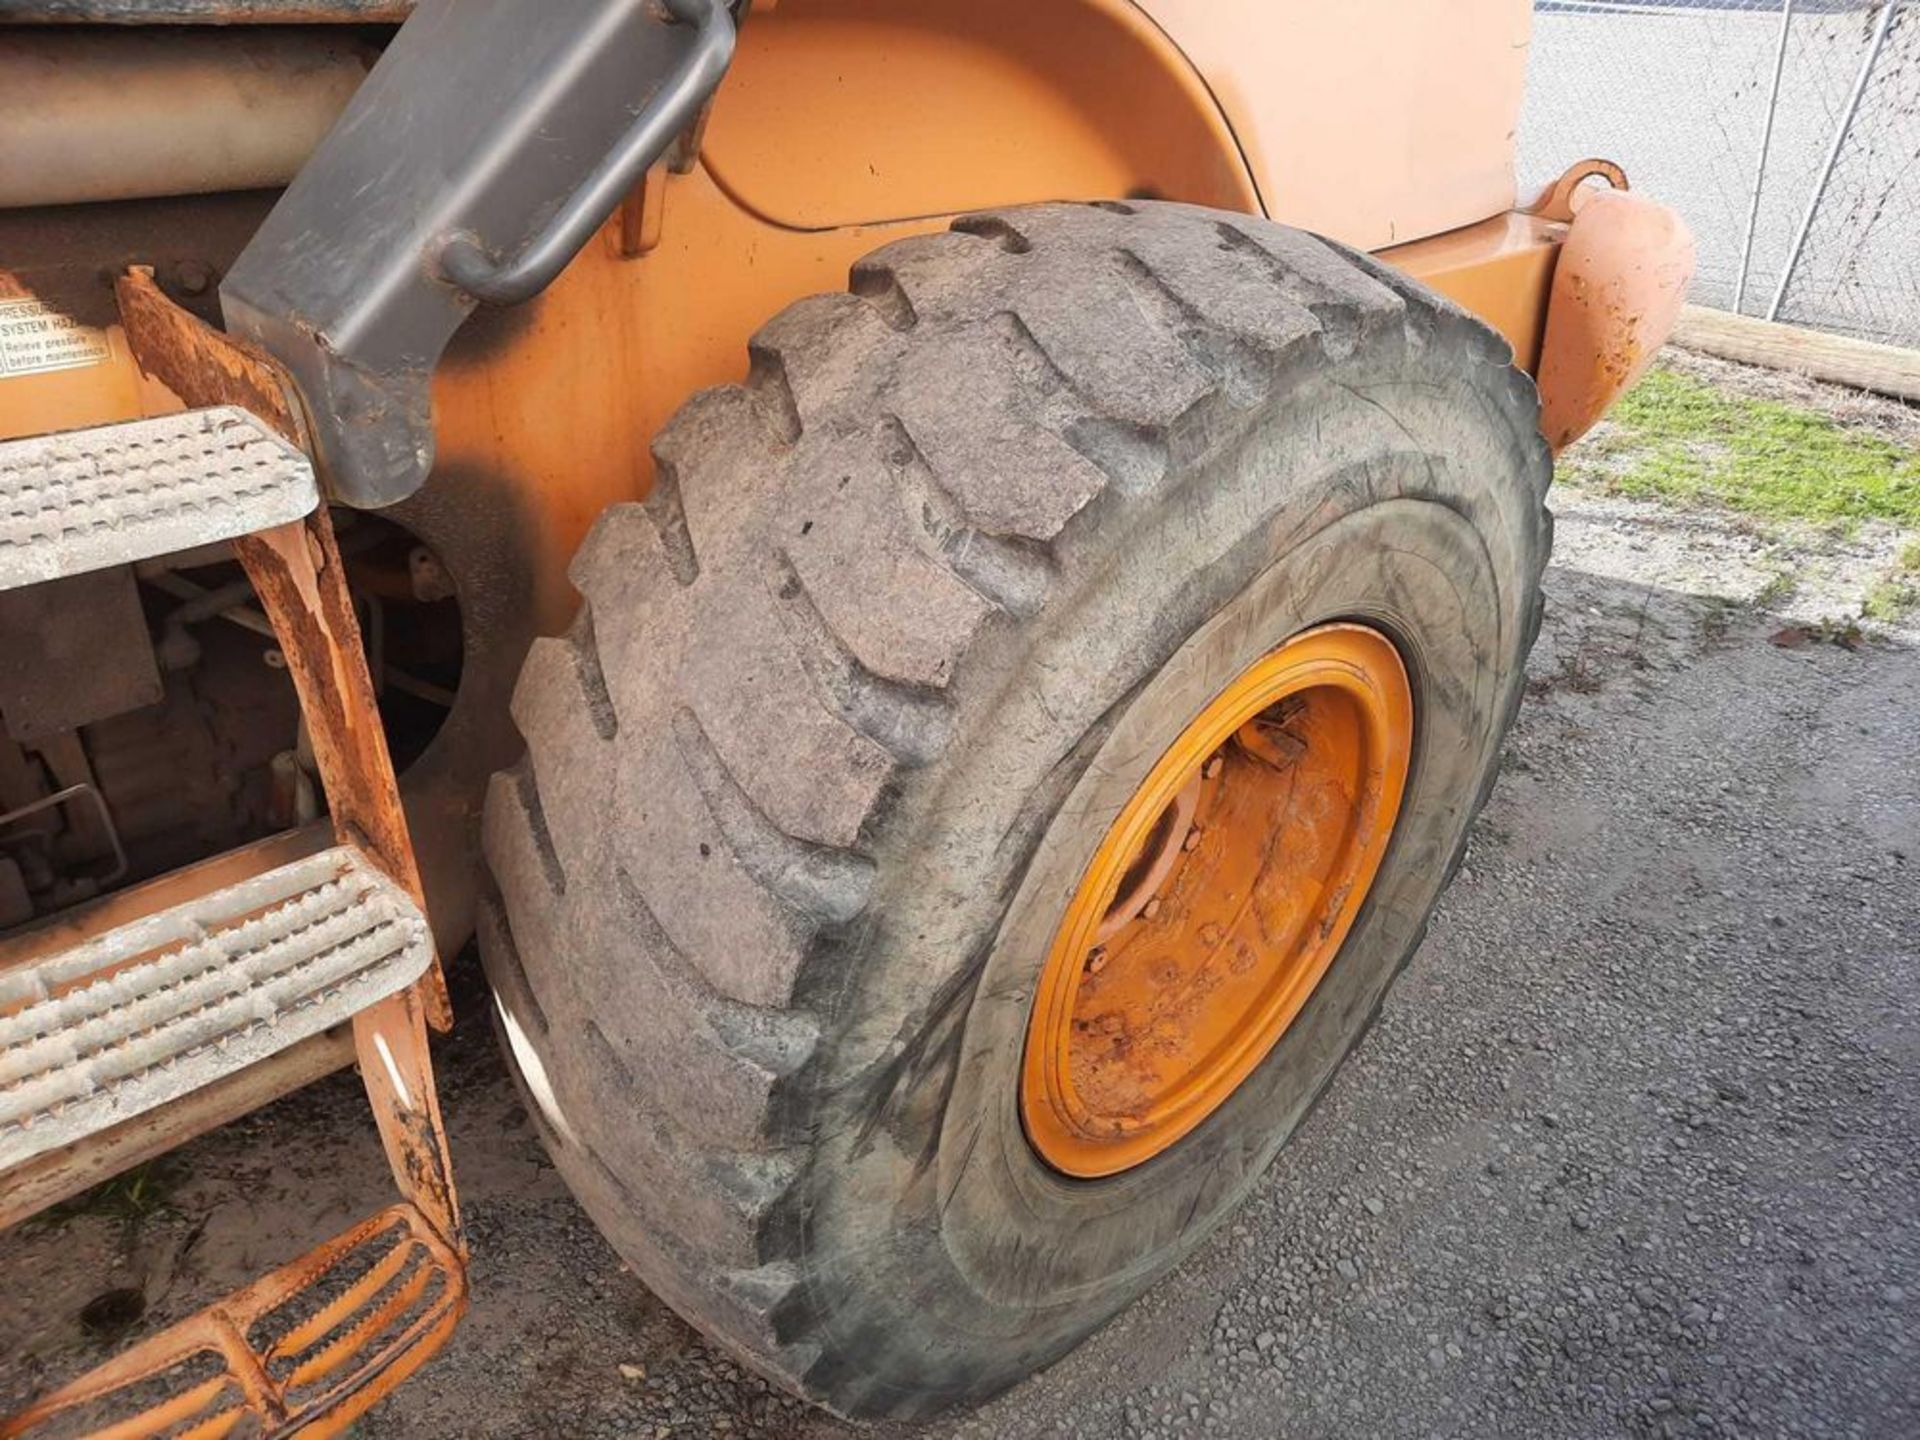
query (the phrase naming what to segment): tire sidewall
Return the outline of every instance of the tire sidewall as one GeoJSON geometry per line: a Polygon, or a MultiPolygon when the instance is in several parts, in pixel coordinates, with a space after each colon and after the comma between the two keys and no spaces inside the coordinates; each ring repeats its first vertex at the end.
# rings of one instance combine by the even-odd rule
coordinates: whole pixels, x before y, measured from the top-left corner
{"type": "Polygon", "coordinates": [[[945,1248],[980,1298],[1002,1306],[1069,1306],[1121,1285],[1148,1283],[1240,1200],[1298,1124],[1376,1007],[1432,904],[1461,823],[1458,795],[1475,784],[1485,726],[1495,710],[1497,676],[1485,660],[1498,649],[1490,577],[1473,534],[1453,512],[1427,502],[1402,500],[1375,505],[1326,527],[1260,575],[1183,646],[1128,707],[1087,768],[1036,852],[981,974],[940,1144],[945,1248]],[[1066,904],[1105,833],[1158,758],[1227,682],[1301,630],[1336,621],[1366,622],[1385,632],[1402,652],[1415,694],[1414,760],[1390,848],[1353,930],[1307,1004],[1264,1062],[1206,1122],[1155,1160],[1100,1182],[1065,1178],[1039,1160],[1019,1123],[1019,1081],[1032,993],[1066,904]],[[1397,574],[1389,587],[1369,558],[1392,546],[1397,574]]]}

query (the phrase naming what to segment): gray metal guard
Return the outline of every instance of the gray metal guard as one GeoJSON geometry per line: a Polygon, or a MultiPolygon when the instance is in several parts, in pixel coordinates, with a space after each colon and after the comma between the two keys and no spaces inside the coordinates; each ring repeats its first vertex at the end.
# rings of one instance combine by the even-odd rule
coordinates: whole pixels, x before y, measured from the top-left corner
{"type": "Polygon", "coordinates": [[[407,498],[425,482],[433,461],[430,379],[447,343],[479,302],[518,303],[548,285],[711,96],[731,59],[735,25],[725,0],[421,0],[336,125],[264,222],[220,287],[227,329],[256,342],[290,370],[300,389],[322,478],[335,499],[375,508],[407,498]]]}

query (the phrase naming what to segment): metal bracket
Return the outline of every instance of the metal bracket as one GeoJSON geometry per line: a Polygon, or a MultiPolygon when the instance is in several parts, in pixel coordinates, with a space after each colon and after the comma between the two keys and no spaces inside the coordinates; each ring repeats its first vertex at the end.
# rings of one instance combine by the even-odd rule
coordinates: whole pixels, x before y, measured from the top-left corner
{"type": "Polygon", "coordinates": [[[1604,179],[1613,190],[1626,191],[1629,187],[1624,170],[1614,162],[1590,157],[1574,163],[1558,179],[1547,186],[1523,212],[1551,221],[1570,223],[1583,201],[1583,188],[1589,179],[1604,179]]]}
{"type": "Polygon", "coordinates": [[[424,484],[433,459],[430,378],[448,341],[478,303],[518,303],[547,286],[700,110],[731,62],[735,30],[727,0],[421,0],[334,128],[271,213],[220,287],[226,327],[280,360],[301,390],[318,466],[331,494],[351,504],[376,507],[401,500],[424,484]]]}

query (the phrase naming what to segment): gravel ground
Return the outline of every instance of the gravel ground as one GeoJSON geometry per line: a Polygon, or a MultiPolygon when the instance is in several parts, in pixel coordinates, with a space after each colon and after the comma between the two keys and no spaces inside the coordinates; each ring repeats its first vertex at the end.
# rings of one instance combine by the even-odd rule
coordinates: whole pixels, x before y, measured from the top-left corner
{"type": "MultiPolygon", "coordinates": [[[[1765,527],[1568,492],[1558,496],[1559,540],[1532,689],[1466,865],[1380,1021],[1245,1211],[1169,1281],[1073,1356],[978,1414],[915,1435],[1568,1436],[1712,1434],[1906,1437],[1920,1431],[1920,632],[1871,629],[1858,645],[1776,645],[1782,603],[1815,619],[1853,607],[1885,538],[1765,527]],[[1829,579],[1784,598],[1768,583],[1782,549],[1829,579]]],[[[861,1432],[787,1402],[704,1345],[621,1267],[543,1161],[493,1051],[476,974],[464,967],[465,1020],[439,1055],[475,1260],[475,1308],[447,1353],[358,1425],[360,1437],[895,1436],[887,1426],[861,1432]]],[[[338,1076],[184,1149],[158,1181],[164,1203],[132,1218],[98,1206],[0,1236],[12,1310],[0,1314],[0,1411],[107,1351],[77,1320],[88,1299],[116,1285],[146,1294],[145,1334],[385,1201],[385,1182],[354,1081],[338,1076]]]]}

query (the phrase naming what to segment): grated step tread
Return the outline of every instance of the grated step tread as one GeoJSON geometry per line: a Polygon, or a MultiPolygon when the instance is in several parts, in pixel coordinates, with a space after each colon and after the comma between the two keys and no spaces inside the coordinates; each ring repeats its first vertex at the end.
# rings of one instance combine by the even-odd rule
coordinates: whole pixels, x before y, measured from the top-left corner
{"type": "Polygon", "coordinates": [[[335,1025],[418,979],[434,954],[427,922],[411,897],[349,845],[325,851],[133,921],[95,938],[0,974],[0,1171],[164,1104],[335,1025]]]}
{"type": "Polygon", "coordinates": [[[0,591],[155,557],[294,521],[315,510],[320,498],[309,458],[255,416],[233,405],[0,442],[0,591]]]}

